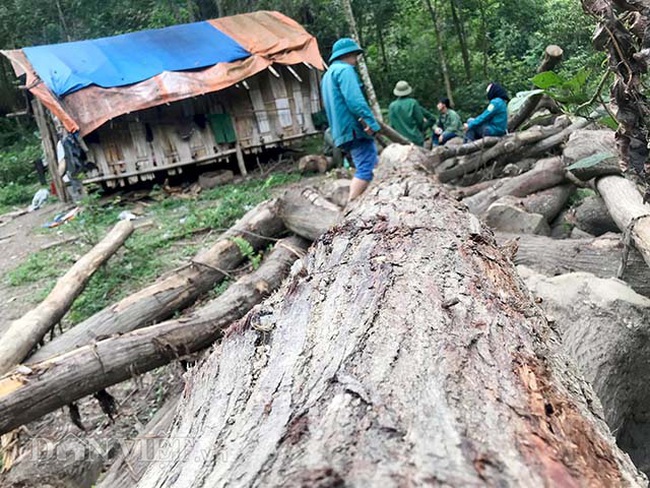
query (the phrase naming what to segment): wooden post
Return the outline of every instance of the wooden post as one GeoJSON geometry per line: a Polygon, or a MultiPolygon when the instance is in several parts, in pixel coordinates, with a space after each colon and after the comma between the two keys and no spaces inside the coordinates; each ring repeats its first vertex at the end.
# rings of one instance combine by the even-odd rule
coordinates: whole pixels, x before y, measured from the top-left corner
{"type": "Polygon", "coordinates": [[[43,105],[39,100],[35,98],[32,103],[34,115],[41,137],[42,144],[50,172],[58,198],[65,203],[69,202],[69,197],[66,191],[65,186],[59,173],[56,154],[56,144],[51,135],[48,122],[43,105]]]}
{"type": "Polygon", "coordinates": [[[240,171],[243,176],[247,176],[247,171],[245,165],[244,157],[243,154],[239,140],[236,143],[236,156],[239,168],[240,171]]]}

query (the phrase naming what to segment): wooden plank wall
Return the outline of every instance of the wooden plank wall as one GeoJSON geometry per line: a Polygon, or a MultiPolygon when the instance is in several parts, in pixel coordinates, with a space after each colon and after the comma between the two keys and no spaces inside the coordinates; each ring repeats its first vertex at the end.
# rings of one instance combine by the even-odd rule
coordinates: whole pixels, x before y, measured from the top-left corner
{"type": "Polygon", "coordinates": [[[88,176],[86,182],[105,181],[108,186],[123,185],[153,178],[156,171],[165,170],[171,173],[181,171],[184,165],[230,159],[235,153],[235,144],[217,144],[210,126],[204,115],[226,113],[231,114],[238,139],[245,153],[259,153],[267,148],[289,143],[293,140],[316,132],[311,115],[321,109],[318,72],[303,65],[293,65],[294,74],[285,66],[275,65],[274,72],[267,70],[237,85],[215,93],[126,115],[106,124],[86,138],[90,152],[89,158],[96,163],[98,170],[88,176]]]}

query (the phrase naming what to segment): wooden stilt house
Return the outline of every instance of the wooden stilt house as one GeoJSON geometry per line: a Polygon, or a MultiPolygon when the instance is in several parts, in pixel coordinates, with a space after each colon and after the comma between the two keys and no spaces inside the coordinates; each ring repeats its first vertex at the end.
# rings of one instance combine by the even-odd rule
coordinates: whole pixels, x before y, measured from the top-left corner
{"type": "Polygon", "coordinates": [[[294,21],[277,12],[259,12],[100,39],[1,52],[11,61],[17,76],[25,76],[25,86],[34,96],[34,112],[44,140],[45,151],[52,168],[56,167],[54,145],[56,136],[49,122],[54,116],[70,133],[77,133],[87,148],[88,158],[98,167],[85,175],[85,182],[100,182],[108,186],[123,185],[153,178],[159,172],[175,173],[185,166],[236,159],[242,174],[246,172],[243,155],[286,144],[317,132],[312,116],[320,112],[319,71],[325,68],[315,39],[294,21]]]}

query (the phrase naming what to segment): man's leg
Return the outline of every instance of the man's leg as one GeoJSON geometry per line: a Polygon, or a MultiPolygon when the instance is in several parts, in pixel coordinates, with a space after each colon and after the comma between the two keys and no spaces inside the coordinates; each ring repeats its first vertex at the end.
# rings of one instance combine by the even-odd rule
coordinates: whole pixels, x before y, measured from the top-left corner
{"type": "Polygon", "coordinates": [[[457,137],[457,134],[453,132],[443,132],[443,135],[442,133],[443,138],[441,144],[441,145],[445,145],[447,142],[455,137],[457,137]]]}
{"type": "Polygon", "coordinates": [[[355,177],[352,178],[349,191],[349,201],[353,200],[360,196],[367,188],[369,186],[369,182],[355,177]]]}
{"type": "Polygon", "coordinates": [[[350,186],[349,200],[352,201],[361,195],[367,188],[373,177],[373,172],[378,160],[378,155],[375,143],[373,139],[359,139],[352,142],[350,149],[351,156],[356,168],[355,174],[350,186]]]}

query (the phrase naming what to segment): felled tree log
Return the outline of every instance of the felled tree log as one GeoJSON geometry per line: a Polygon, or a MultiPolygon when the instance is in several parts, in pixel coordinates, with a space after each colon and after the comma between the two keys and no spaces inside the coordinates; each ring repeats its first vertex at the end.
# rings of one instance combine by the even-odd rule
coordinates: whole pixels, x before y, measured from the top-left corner
{"type": "Polygon", "coordinates": [[[622,173],[619,167],[614,132],[608,129],[590,130],[583,129],[574,132],[569,138],[566,146],[563,151],[563,157],[567,166],[576,165],[571,171],[580,180],[587,181],[593,178],[603,176],[622,173]],[[610,155],[596,164],[581,165],[581,163],[588,162],[590,158],[610,155]]]}
{"type": "Polygon", "coordinates": [[[87,283],[100,266],[108,260],[122,245],[135,229],[130,221],[121,221],[96,245],[70,268],[57,282],[54,288],[41,303],[20,318],[12,322],[0,338],[0,374],[5,372],[23,360],[36,345],[40,342],[50,329],[59,322],[85,287],[87,283]]]}
{"type": "Polygon", "coordinates": [[[191,375],[170,436],[193,439],[191,443],[168,449],[169,461],[150,466],[139,487],[281,486],[289,479],[297,486],[389,486],[438,484],[447,486],[642,485],[644,480],[617,446],[603,421],[598,418],[599,404],[590,401],[591,388],[578,376],[569,360],[555,354],[554,333],[532,302],[510,264],[491,243],[490,233],[429,178],[413,168],[427,157],[415,148],[390,146],[383,152],[378,181],[353,205],[345,221],[317,241],[307,261],[306,276],[299,274],[279,293],[263,305],[265,321],[255,312],[233,328],[215,353],[191,375]]]}
{"type": "Polygon", "coordinates": [[[337,179],[337,180],[325,182],[324,184],[318,186],[318,190],[323,196],[325,198],[339,207],[345,207],[349,199],[349,192],[351,180],[347,179],[337,179]]]}
{"type": "Polygon", "coordinates": [[[334,159],[321,155],[313,154],[304,156],[298,161],[298,168],[301,173],[313,172],[324,173],[330,169],[334,167],[334,159]]]}
{"type": "Polygon", "coordinates": [[[245,314],[254,306],[279,287],[292,265],[308,247],[308,241],[294,236],[279,242],[271,254],[256,271],[240,279],[217,298],[188,317],[168,321],[121,335],[114,336],[38,363],[22,366],[0,379],[0,435],[8,432],[43,415],[95,392],[166,364],[180,357],[206,348],[221,336],[224,328],[245,314]]]}
{"type": "Polygon", "coordinates": [[[563,129],[559,123],[557,126],[549,127],[535,127],[522,132],[504,136],[498,144],[482,152],[474,154],[468,158],[460,162],[457,166],[437,172],[440,182],[448,182],[465,174],[473,172],[483,167],[489,162],[506,155],[528,153],[528,147],[538,141],[549,139],[554,135],[558,135],[563,129]]]}
{"type": "Polygon", "coordinates": [[[616,176],[606,176],[596,181],[597,188],[605,203],[614,221],[621,231],[629,234],[634,245],[643,257],[646,263],[650,266],[650,205],[644,204],[643,199],[633,182],[622,177],[616,176]]]}
{"type": "MultiPolygon", "coordinates": [[[[619,235],[607,234],[597,238],[583,239],[554,239],[542,236],[530,235],[524,235],[518,236],[516,253],[513,260],[515,264],[529,267],[540,273],[550,276],[575,272],[587,272],[602,278],[613,278],[617,277],[623,254],[624,248],[619,235]]],[[[627,283],[639,294],[650,297],[650,269],[645,264],[642,257],[635,249],[631,249],[628,258],[628,265],[625,269],[621,279],[627,283]]],[[[508,234],[497,234],[500,243],[512,240],[515,236],[508,234]]]]}
{"type": "Polygon", "coordinates": [[[530,95],[524,102],[517,112],[509,116],[508,121],[508,131],[511,132],[517,130],[536,110],[543,95],[543,92],[530,95]]]}
{"type": "Polygon", "coordinates": [[[563,55],[563,50],[560,46],[554,45],[549,45],[545,48],[543,60],[537,70],[538,74],[539,73],[552,70],[561,62],[563,55]]]}
{"type": "Polygon", "coordinates": [[[618,228],[611,216],[603,200],[597,195],[586,197],[572,212],[572,219],[577,227],[583,231],[595,236],[599,236],[608,232],[619,232],[618,228]]]}
{"type": "Polygon", "coordinates": [[[519,201],[526,211],[530,213],[534,213],[543,215],[549,224],[556,218],[564,207],[575,190],[575,186],[571,184],[563,184],[528,195],[519,201]]]}
{"type": "Polygon", "coordinates": [[[647,387],[649,369],[650,343],[647,339],[650,334],[650,300],[635,293],[621,282],[611,279],[603,279],[587,273],[578,273],[549,278],[523,271],[525,280],[532,292],[542,299],[541,307],[555,320],[562,337],[563,349],[576,360],[585,377],[592,385],[602,403],[606,420],[612,431],[616,433],[619,445],[627,451],[638,468],[650,473],[650,453],[647,446],[648,425],[647,420],[650,391],[647,387]]]}
{"type": "Polygon", "coordinates": [[[256,251],[269,244],[269,237],[274,237],[286,230],[278,214],[278,204],[275,200],[262,203],[251,210],[228,231],[223,234],[212,247],[197,254],[190,263],[179,268],[162,277],[153,284],[104,309],[66,332],[41,348],[30,358],[30,362],[38,362],[81,346],[93,343],[97,339],[115,334],[128,332],[164,319],[194,302],[198,296],[210,290],[246,259],[235,239],[246,239],[256,251]]]}
{"type": "Polygon", "coordinates": [[[394,129],[382,121],[378,120],[380,127],[380,134],[385,136],[391,141],[400,144],[409,145],[413,143],[405,137],[394,129]]]}
{"type": "Polygon", "coordinates": [[[524,158],[528,158],[542,156],[566,141],[574,131],[587,127],[592,122],[587,119],[580,118],[561,131],[534,144],[526,149],[523,155],[524,158]]]}
{"type": "Polygon", "coordinates": [[[501,197],[509,195],[520,197],[524,197],[532,193],[555,186],[563,182],[565,177],[565,169],[560,157],[554,157],[538,161],[533,170],[518,176],[496,183],[493,187],[489,188],[463,200],[473,214],[479,215],[483,214],[492,203],[501,197]]]}
{"type": "Polygon", "coordinates": [[[285,192],[280,201],[280,214],[287,228],[299,235],[311,240],[315,240],[329,228],[335,225],[340,216],[341,212],[339,207],[325,198],[315,189],[311,187],[293,188],[285,192]]]}
{"type": "Polygon", "coordinates": [[[431,152],[427,165],[432,169],[436,167],[443,162],[451,158],[465,155],[477,152],[491,147],[502,141],[502,137],[486,137],[481,139],[456,146],[447,145],[434,147],[431,152]]]}
{"type": "Polygon", "coordinates": [[[130,443],[128,451],[123,453],[112,465],[101,481],[94,487],[99,488],[117,488],[133,486],[139,481],[150,464],[155,461],[154,453],[157,445],[163,444],[170,430],[180,399],[180,394],[176,394],[167,400],[145,427],[141,433],[130,443]]]}

